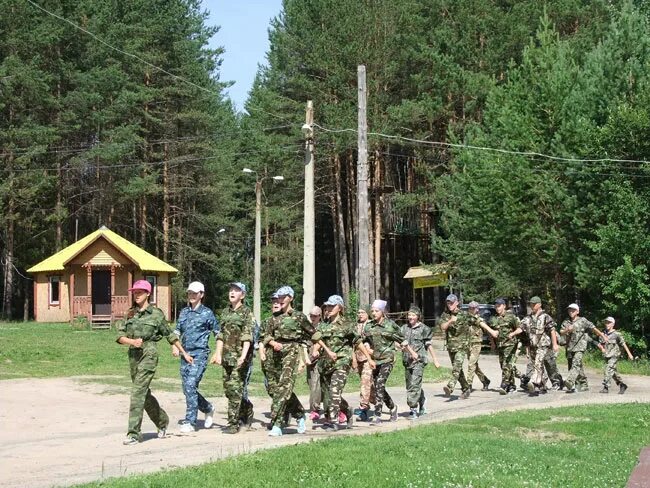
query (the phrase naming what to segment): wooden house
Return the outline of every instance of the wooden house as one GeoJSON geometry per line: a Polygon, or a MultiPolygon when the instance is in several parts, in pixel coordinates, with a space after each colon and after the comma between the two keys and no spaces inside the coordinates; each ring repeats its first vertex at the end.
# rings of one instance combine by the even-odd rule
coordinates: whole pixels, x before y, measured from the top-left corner
{"type": "Polygon", "coordinates": [[[108,325],[115,319],[123,317],[132,304],[132,297],[128,289],[135,280],[144,279],[152,284],[152,303],[163,310],[168,321],[171,317],[172,305],[171,277],[178,270],[103,226],[97,230],[27,270],[34,276],[34,315],[37,322],[66,322],[80,316],[86,317],[93,325],[108,325]]]}

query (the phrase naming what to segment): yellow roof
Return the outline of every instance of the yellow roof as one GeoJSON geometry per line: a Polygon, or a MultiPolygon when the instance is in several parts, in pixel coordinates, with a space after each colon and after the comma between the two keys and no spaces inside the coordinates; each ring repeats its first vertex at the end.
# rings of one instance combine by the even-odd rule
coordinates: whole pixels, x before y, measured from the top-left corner
{"type": "Polygon", "coordinates": [[[100,229],[90,234],[39,263],[27,270],[30,273],[34,273],[56,271],[61,271],[65,269],[65,265],[99,238],[102,237],[106,239],[121,252],[130,259],[143,271],[162,272],[177,273],[177,269],[161,260],[110,230],[103,225],[100,229]]]}

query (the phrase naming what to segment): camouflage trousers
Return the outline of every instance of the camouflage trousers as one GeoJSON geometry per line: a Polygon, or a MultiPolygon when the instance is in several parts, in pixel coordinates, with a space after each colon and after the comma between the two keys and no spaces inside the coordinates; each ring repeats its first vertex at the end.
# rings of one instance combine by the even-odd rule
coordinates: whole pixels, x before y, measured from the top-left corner
{"type": "Polygon", "coordinates": [[[328,414],[331,421],[336,422],[340,411],[342,411],[348,418],[353,415],[346,400],[341,396],[348,377],[350,369],[350,364],[344,367],[330,368],[321,368],[320,373],[320,384],[322,391],[323,404],[325,412],[328,414]]]}
{"type": "Polygon", "coordinates": [[[568,365],[568,376],[565,380],[577,386],[579,385],[584,388],[588,387],[587,378],[584,371],[583,362],[584,351],[571,352],[567,351],[566,354],[568,365]]]}
{"type": "Polygon", "coordinates": [[[310,390],[309,407],[311,411],[319,411],[322,400],[321,379],[321,375],[319,371],[317,363],[313,363],[306,367],[307,381],[310,390]]]}
{"type": "Polygon", "coordinates": [[[394,366],[393,362],[388,362],[380,365],[378,364],[374,370],[372,370],[373,379],[376,397],[375,408],[375,415],[380,417],[384,403],[391,411],[394,407],[394,402],[386,390],[386,382],[394,366]]]}
{"type": "Polygon", "coordinates": [[[614,379],[615,383],[619,386],[623,382],[622,378],[617,371],[617,367],[618,357],[611,357],[607,358],[607,362],[604,368],[604,376],[603,385],[608,388],[612,379],[614,379]]]}
{"type": "Polygon", "coordinates": [[[406,391],[407,389],[407,405],[412,409],[424,404],[425,395],[422,389],[422,384],[424,369],[427,364],[421,361],[416,361],[408,364],[404,364],[406,391]]]}
{"type": "Polygon", "coordinates": [[[250,379],[252,375],[253,367],[254,359],[253,361],[254,355],[249,362],[244,381],[243,390],[243,394],[242,396],[244,400],[248,400],[248,386],[250,382],[250,379]]]}
{"type": "Polygon", "coordinates": [[[279,375],[275,375],[273,372],[273,368],[274,362],[270,359],[273,357],[274,353],[273,349],[268,346],[265,350],[265,355],[266,359],[264,361],[260,360],[262,372],[264,376],[264,382],[265,388],[269,396],[272,398],[273,394],[271,390],[271,383],[269,379],[279,375]]]}
{"type": "Polygon", "coordinates": [[[468,353],[468,369],[466,379],[469,386],[472,387],[474,376],[476,375],[483,385],[489,383],[490,381],[482,371],[479,366],[478,363],[481,351],[481,342],[476,344],[471,344],[468,353]]]}
{"type": "Polygon", "coordinates": [[[463,350],[454,351],[448,350],[449,355],[452,366],[452,377],[449,381],[447,386],[452,390],[454,389],[457,382],[459,381],[462,391],[466,391],[469,387],[469,385],[463,371],[463,366],[466,356],[466,352],[463,350]]]}
{"type": "Polygon", "coordinates": [[[133,384],[131,389],[129,413],[128,428],[127,435],[138,438],[141,432],[141,426],[143,418],[143,411],[145,411],[149,417],[159,430],[167,427],[169,423],[169,418],[165,411],[161,408],[156,398],[152,395],[149,387],[154,376],[158,362],[158,354],[155,348],[143,349],[130,348],[128,353],[131,379],[133,384]]]}
{"type": "Polygon", "coordinates": [[[370,408],[370,404],[376,404],[376,398],[373,377],[373,371],[367,360],[361,362],[357,362],[357,371],[360,377],[360,408],[366,410],[370,408]]]}
{"type": "Polygon", "coordinates": [[[498,348],[499,362],[502,372],[502,379],[501,386],[515,386],[515,377],[521,377],[516,367],[517,351],[517,344],[500,347],[498,348]]]}
{"type": "Polygon", "coordinates": [[[193,356],[194,364],[189,364],[181,355],[180,368],[180,374],[182,381],[182,386],[186,401],[186,408],[185,421],[193,425],[196,425],[198,411],[205,413],[212,411],[212,405],[202,395],[198,390],[199,384],[206,369],[208,360],[208,350],[199,353],[193,356]]]}
{"type": "Polygon", "coordinates": [[[241,419],[246,419],[253,414],[253,405],[248,399],[243,397],[244,391],[244,387],[250,364],[246,362],[239,368],[232,364],[223,364],[223,387],[228,402],[227,416],[228,426],[238,426],[241,419]]]}
{"type": "Polygon", "coordinates": [[[560,386],[564,383],[558,370],[556,360],[556,354],[551,347],[532,347],[531,345],[530,349],[533,362],[532,367],[533,371],[530,377],[530,381],[537,386],[545,386],[547,377],[551,382],[554,386],[560,386]]]}
{"type": "Polygon", "coordinates": [[[271,361],[271,364],[267,365],[269,388],[272,396],[271,419],[271,424],[279,426],[283,421],[285,415],[285,411],[291,415],[296,419],[302,418],[305,413],[303,406],[293,391],[299,365],[299,358],[301,351],[301,346],[297,343],[284,343],[281,351],[275,352],[270,356],[267,356],[267,362],[271,361]]]}

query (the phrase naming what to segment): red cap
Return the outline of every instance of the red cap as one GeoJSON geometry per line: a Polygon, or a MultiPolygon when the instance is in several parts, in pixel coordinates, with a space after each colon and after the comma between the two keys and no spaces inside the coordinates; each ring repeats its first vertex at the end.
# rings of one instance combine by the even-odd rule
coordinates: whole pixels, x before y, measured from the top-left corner
{"type": "Polygon", "coordinates": [[[139,280],[134,283],[133,283],[132,287],[127,290],[130,292],[137,290],[140,290],[145,291],[151,295],[152,289],[151,285],[148,281],[144,280],[139,280]]]}

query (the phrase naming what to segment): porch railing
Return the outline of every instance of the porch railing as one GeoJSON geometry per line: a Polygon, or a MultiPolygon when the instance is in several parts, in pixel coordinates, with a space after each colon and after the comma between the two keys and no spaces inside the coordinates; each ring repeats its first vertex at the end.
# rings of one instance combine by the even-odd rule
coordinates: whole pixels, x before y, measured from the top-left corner
{"type": "MultiPolygon", "coordinates": [[[[80,316],[84,316],[91,320],[92,320],[92,300],[90,296],[73,296],[72,311],[72,318],[80,316]]],[[[128,296],[111,296],[111,318],[120,318],[124,317],[131,304],[128,296]]]]}

